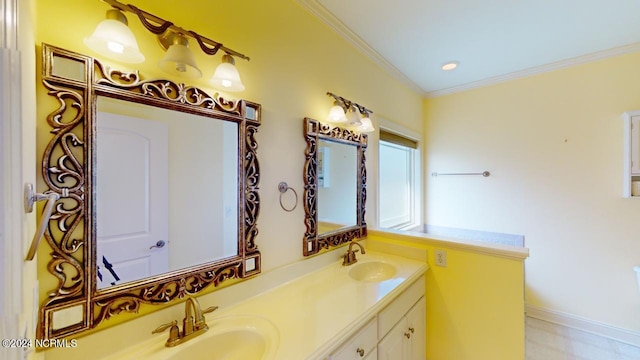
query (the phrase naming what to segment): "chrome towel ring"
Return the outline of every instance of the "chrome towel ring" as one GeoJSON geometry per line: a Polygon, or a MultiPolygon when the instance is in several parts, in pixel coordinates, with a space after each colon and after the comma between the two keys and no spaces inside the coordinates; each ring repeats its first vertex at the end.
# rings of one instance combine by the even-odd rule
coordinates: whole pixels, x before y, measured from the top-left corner
{"type": "Polygon", "coordinates": [[[285,182],[280,182],[278,185],[278,189],[280,193],[279,201],[281,206],[284,211],[290,212],[294,210],[297,206],[298,200],[298,195],[294,188],[289,187],[287,183],[285,182]],[[294,193],[295,197],[295,201],[294,205],[291,209],[287,209],[283,204],[283,199],[282,201],[283,195],[289,190],[290,190],[294,193]]]}

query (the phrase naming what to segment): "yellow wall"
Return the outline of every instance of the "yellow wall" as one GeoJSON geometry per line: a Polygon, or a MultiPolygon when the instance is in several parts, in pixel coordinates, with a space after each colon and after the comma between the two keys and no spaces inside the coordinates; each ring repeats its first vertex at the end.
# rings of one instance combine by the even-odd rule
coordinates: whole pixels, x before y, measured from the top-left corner
{"type": "Polygon", "coordinates": [[[640,108],[640,53],[633,53],[451,95],[425,100],[426,173],[437,171],[491,171],[490,178],[426,178],[426,224],[525,235],[525,244],[532,252],[526,263],[526,295],[527,305],[632,332],[640,333],[640,298],[633,268],[640,263],[640,243],[637,232],[640,204],[636,199],[622,199],[622,112],[640,108]]]}
{"type": "Polygon", "coordinates": [[[432,360],[516,360],[525,358],[524,287],[524,262],[526,251],[516,255],[492,254],[479,252],[474,249],[431,239],[427,235],[422,237],[403,235],[385,236],[376,232],[368,236],[367,247],[373,249],[384,247],[385,241],[427,250],[429,269],[426,274],[426,329],[427,359],[432,360]],[[435,266],[434,250],[446,251],[447,267],[435,266]]]}
{"type": "MultiPolygon", "coordinates": [[[[222,42],[252,58],[250,62],[236,61],[247,89],[240,96],[263,104],[263,124],[258,135],[261,170],[261,211],[259,219],[260,233],[258,243],[263,254],[263,270],[267,271],[302,259],[303,210],[300,204],[294,212],[288,214],[279,208],[277,184],[285,180],[301,194],[305,143],[302,134],[302,118],[307,116],[322,120],[332,103],[324,92],[331,91],[366,105],[378,114],[421,134],[422,104],[420,97],[386,74],[322,23],[304,10],[294,0],[258,1],[243,0],[228,2],[194,1],[193,10],[177,10],[166,2],[143,0],[130,3],[222,42]]],[[[505,360],[522,358],[523,341],[522,304],[522,267],[520,262],[448,249],[448,268],[431,268],[427,280],[428,353],[432,359],[496,359],[496,346],[505,360]],[[475,308],[475,300],[490,302],[490,308],[475,308]],[[489,278],[493,286],[482,286],[489,278]]],[[[82,37],[89,35],[108,7],[99,1],[73,0],[38,1],[36,43],[44,42],[94,56],[82,43],[82,37]]],[[[149,77],[165,77],[154,64],[162,55],[152,36],[140,27],[138,20],[129,15],[129,21],[147,58],[140,70],[149,77]]],[[[199,55],[197,59],[204,73],[203,79],[192,84],[208,89],[207,81],[220,58],[208,59],[199,55]]],[[[45,108],[39,105],[39,147],[46,145],[45,108]]],[[[368,203],[375,203],[376,190],[369,186],[368,203]]],[[[368,150],[368,167],[375,167],[376,160],[368,150]]],[[[41,87],[39,104],[45,104],[41,87]]],[[[418,245],[426,247],[432,255],[432,245],[418,245]]],[[[41,269],[41,278],[49,276],[41,269]]]]}
{"type": "MultiPolygon", "coordinates": [[[[263,255],[262,272],[302,260],[302,236],[305,232],[303,207],[300,202],[295,212],[287,213],[279,207],[277,183],[285,181],[302,195],[305,141],[302,130],[303,117],[323,120],[333,102],[325,93],[331,91],[365,105],[377,113],[416,131],[421,131],[422,107],[421,97],[392,77],[292,0],[272,0],[268,1],[238,0],[225,2],[200,0],[188,2],[188,7],[178,7],[175,2],[148,0],[134,0],[127,2],[215,40],[252,58],[249,62],[235,59],[247,90],[236,95],[262,104],[262,125],[257,136],[259,144],[258,155],[261,168],[261,211],[257,222],[260,232],[257,242],[263,255]]],[[[98,0],[39,0],[36,5],[36,44],[44,43],[95,56],[81,41],[91,34],[110,6],[98,0]]],[[[163,54],[153,35],[144,29],[136,17],[128,14],[129,23],[147,60],[139,68],[144,78],[168,78],[156,66],[163,54]]],[[[38,78],[38,153],[41,154],[50,137],[46,116],[57,103],[48,97],[38,78]]],[[[191,43],[204,78],[188,83],[214,93],[207,83],[221,56],[206,57],[191,43]]],[[[55,285],[56,279],[47,274],[45,260],[40,260],[41,298],[55,285]]],[[[126,314],[107,321],[108,326],[133,317],[126,314]]],[[[375,167],[377,160],[368,152],[368,167],[375,167]]],[[[104,61],[119,68],[131,70],[131,66],[104,61]]],[[[375,190],[370,186],[368,199],[375,200],[375,190]]],[[[43,246],[40,258],[47,252],[43,246]]],[[[149,309],[143,306],[142,314],[149,309]]],[[[181,82],[185,79],[172,79],[181,82]]]]}

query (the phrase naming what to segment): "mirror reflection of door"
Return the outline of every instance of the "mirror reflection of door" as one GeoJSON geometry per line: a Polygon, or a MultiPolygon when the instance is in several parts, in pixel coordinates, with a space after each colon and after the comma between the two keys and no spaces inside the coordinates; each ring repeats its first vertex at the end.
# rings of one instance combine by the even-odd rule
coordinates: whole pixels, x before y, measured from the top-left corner
{"type": "Polygon", "coordinates": [[[239,184],[238,155],[239,127],[237,123],[99,96],[97,101],[96,164],[96,202],[97,254],[96,263],[99,267],[98,289],[149,277],[238,255],[238,192],[239,184]],[[162,247],[155,245],[160,241],[165,241],[162,247]]]}
{"type": "Polygon", "coordinates": [[[318,187],[318,234],[326,233],[343,228],[357,225],[357,207],[358,163],[357,148],[352,145],[321,139],[318,143],[318,155],[322,154],[322,166],[323,180],[322,185],[318,187]]]}
{"type": "Polygon", "coordinates": [[[99,112],[97,118],[98,134],[96,144],[96,195],[98,288],[119,284],[169,271],[168,244],[168,128],[166,123],[107,113],[99,112]]]}

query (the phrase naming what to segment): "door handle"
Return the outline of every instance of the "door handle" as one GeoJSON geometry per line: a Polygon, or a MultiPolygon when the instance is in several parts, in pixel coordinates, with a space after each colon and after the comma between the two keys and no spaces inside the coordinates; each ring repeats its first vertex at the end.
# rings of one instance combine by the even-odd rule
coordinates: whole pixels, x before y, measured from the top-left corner
{"type": "Polygon", "coordinates": [[[40,223],[31,243],[26,259],[28,261],[34,260],[39,244],[45,233],[49,224],[50,218],[54,209],[54,206],[57,200],[60,199],[60,195],[51,191],[48,191],[44,193],[36,193],[35,188],[33,184],[28,183],[24,185],[24,207],[25,213],[29,213],[33,211],[35,202],[46,200],[47,202],[43,211],[40,223]]]}
{"type": "Polygon", "coordinates": [[[156,242],[156,244],[150,247],[149,248],[149,249],[158,248],[163,248],[165,246],[166,242],[164,240],[160,240],[156,242]]]}

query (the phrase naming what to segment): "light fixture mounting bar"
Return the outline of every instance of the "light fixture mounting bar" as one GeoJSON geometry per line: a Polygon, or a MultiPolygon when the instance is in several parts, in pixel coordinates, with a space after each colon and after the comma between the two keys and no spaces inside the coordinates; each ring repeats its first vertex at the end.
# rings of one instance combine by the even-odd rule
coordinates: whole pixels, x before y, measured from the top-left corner
{"type": "Polygon", "coordinates": [[[368,109],[362,105],[360,105],[352,101],[341,96],[335,94],[331,92],[329,92],[325,93],[329,96],[333,97],[334,99],[340,103],[344,104],[347,110],[353,106],[355,106],[361,114],[372,114],[373,112],[372,110],[368,109]]]}
{"type": "Polygon", "coordinates": [[[249,61],[250,59],[248,56],[226,47],[223,44],[210,39],[190,30],[186,30],[172,23],[157,16],[140,9],[133,5],[120,3],[118,0],[101,0],[114,8],[137,15],[143,26],[152,33],[158,35],[162,35],[168,30],[187,36],[194,38],[198,43],[203,52],[209,55],[215,55],[219,49],[228,54],[249,61]]]}

